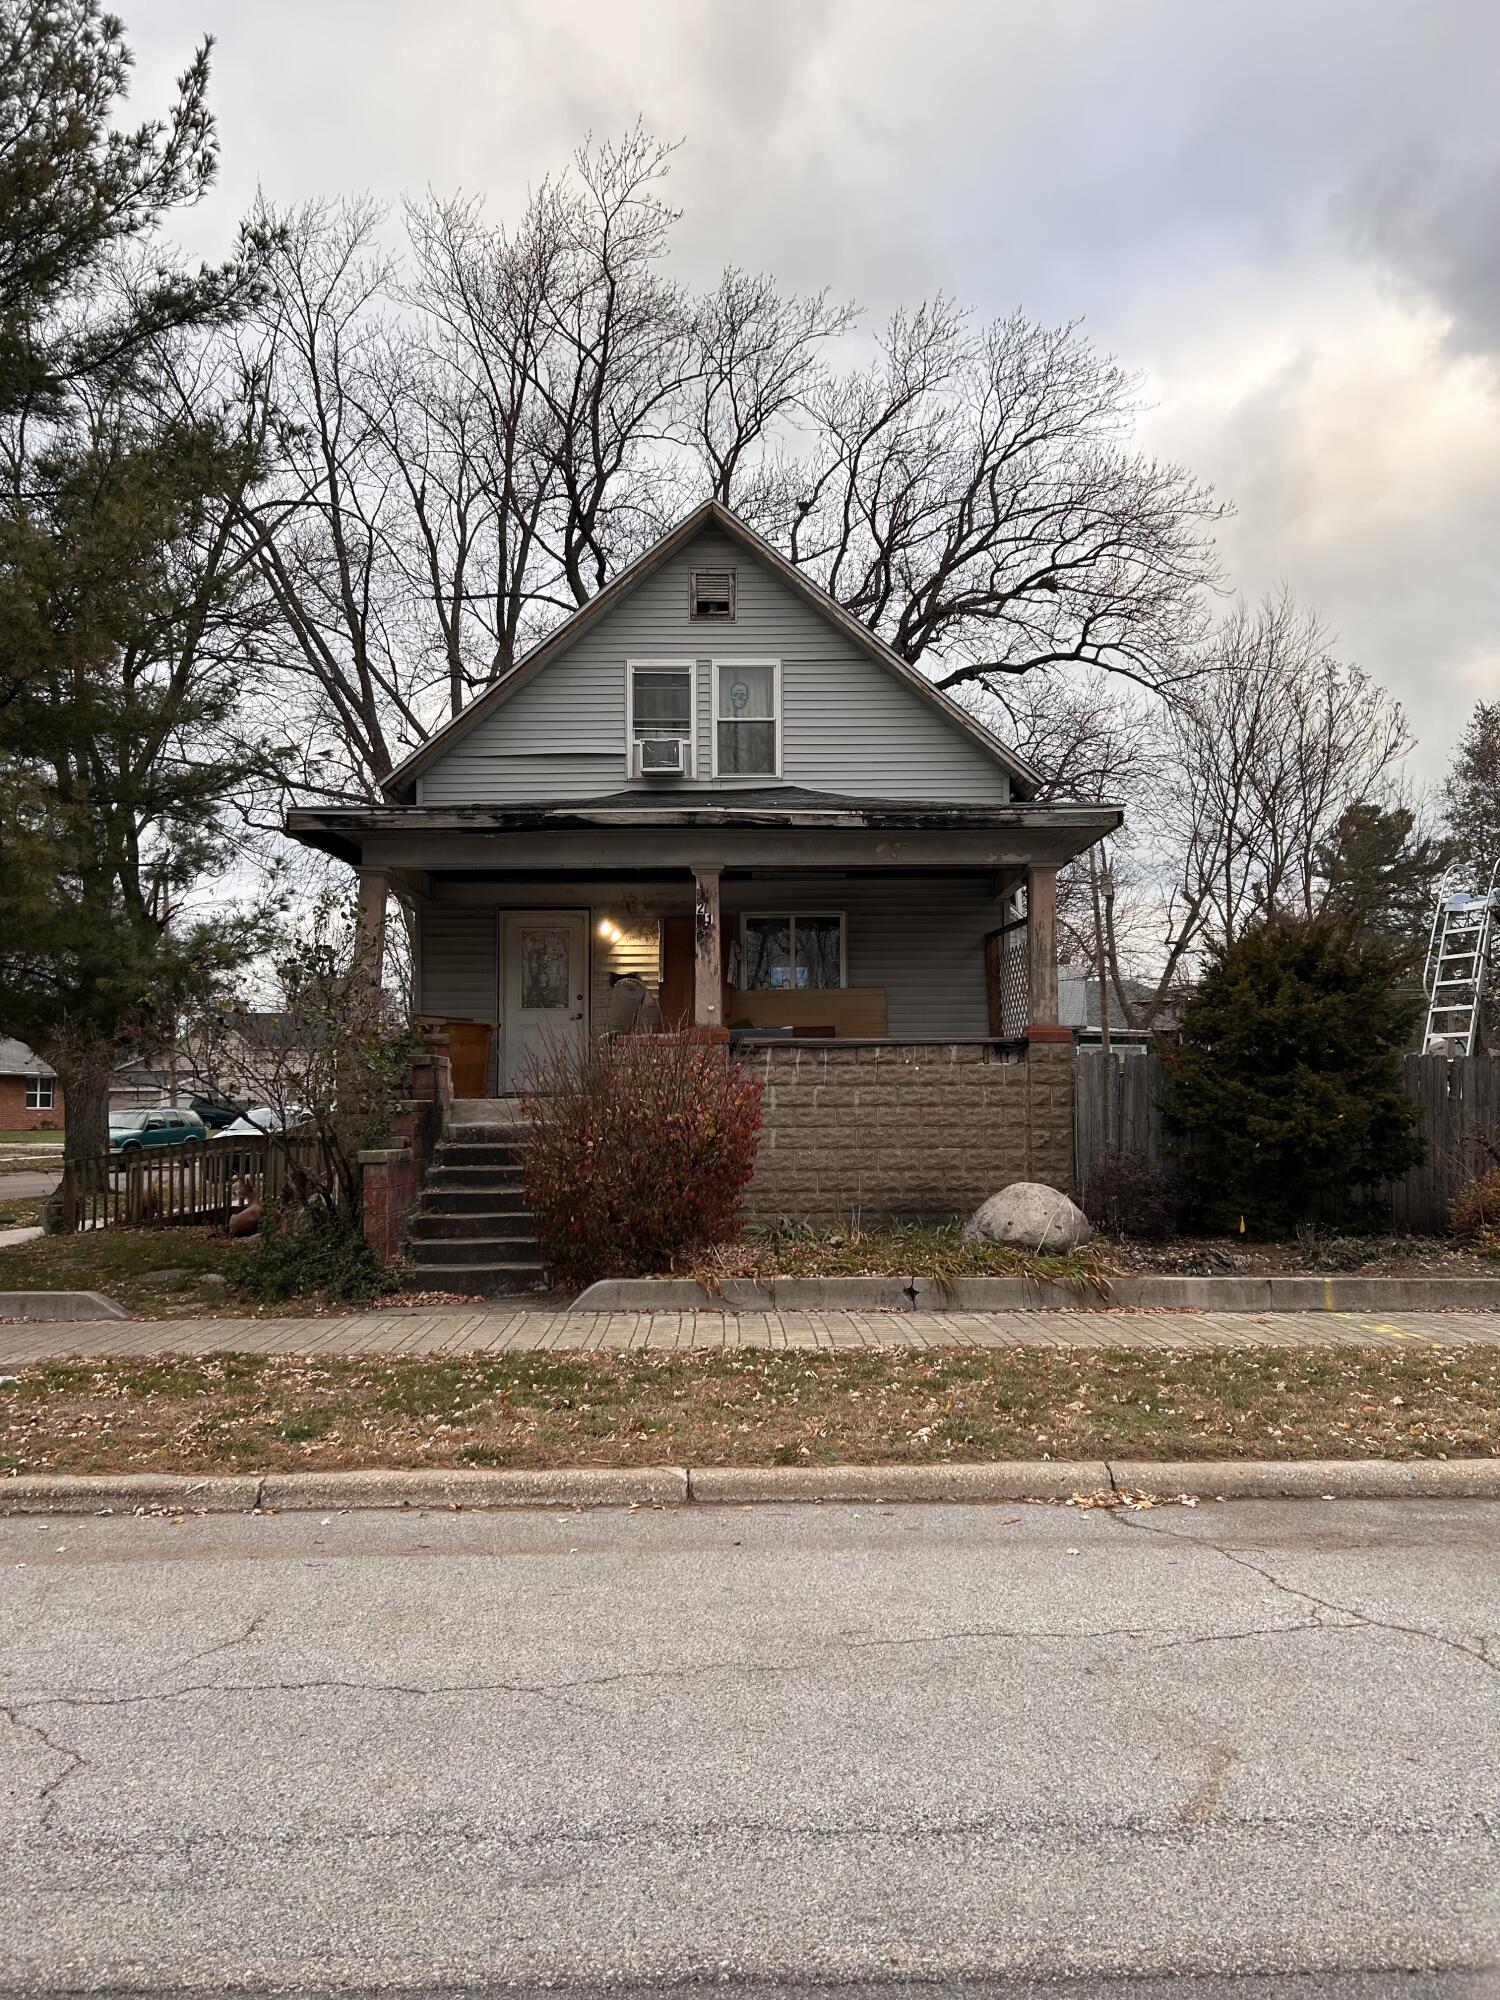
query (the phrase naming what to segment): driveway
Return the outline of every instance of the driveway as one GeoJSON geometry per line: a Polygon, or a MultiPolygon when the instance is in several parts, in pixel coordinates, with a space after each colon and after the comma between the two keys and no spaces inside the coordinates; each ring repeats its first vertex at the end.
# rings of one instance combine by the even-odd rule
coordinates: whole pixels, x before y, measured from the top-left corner
{"type": "Polygon", "coordinates": [[[48,1195],[58,1186],[62,1170],[58,1168],[43,1172],[0,1172],[0,1212],[4,1212],[6,1204],[11,1201],[48,1195]]]}
{"type": "Polygon", "coordinates": [[[1040,1507],[820,1507],[631,1512],[12,1520],[0,1522],[0,1910],[0,1989],[367,1988],[731,1979],[762,1991],[1064,1977],[1113,1995],[1126,1975],[1304,1974],[1286,1993],[1493,1992],[1473,1971],[1499,1953],[1500,1509],[1473,1504],[1310,1502],[1163,1508],[1130,1516],[1040,1507]],[[1453,1974],[1396,1984],[1396,1967],[1453,1974]]]}

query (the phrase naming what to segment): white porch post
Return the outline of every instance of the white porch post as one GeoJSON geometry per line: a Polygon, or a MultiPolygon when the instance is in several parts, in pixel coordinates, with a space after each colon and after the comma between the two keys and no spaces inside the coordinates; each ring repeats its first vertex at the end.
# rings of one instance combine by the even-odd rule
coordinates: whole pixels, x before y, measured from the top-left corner
{"type": "Polygon", "coordinates": [[[694,957],[694,1025],[699,1028],[717,1028],[722,1026],[722,970],[720,891],[720,869],[695,866],[694,957]]]}
{"type": "Polygon", "coordinates": [[[383,979],[386,912],[389,885],[386,871],[361,867],[359,874],[356,953],[372,986],[378,991],[383,979]]]}
{"type": "Polygon", "coordinates": [[[1029,1013],[1029,1039],[1036,1040],[1070,1039],[1068,1031],[1059,1027],[1056,934],[1056,865],[1032,865],[1027,868],[1027,935],[1030,1000],[1029,1013]]]}

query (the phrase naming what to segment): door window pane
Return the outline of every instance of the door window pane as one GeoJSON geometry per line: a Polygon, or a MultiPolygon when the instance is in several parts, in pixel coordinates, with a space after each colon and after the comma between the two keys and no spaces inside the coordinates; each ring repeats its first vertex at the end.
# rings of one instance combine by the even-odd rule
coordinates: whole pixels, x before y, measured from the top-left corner
{"type": "Polygon", "coordinates": [[[798,916],[795,921],[796,985],[819,988],[834,988],[841,985],[841,926],[838,916],[798,916]]]}
{"type": "Polygon", "coordinates": [[[568,937],[566,931],[556,928],[526,928],[521,929],[521,1008],[527,1012],[566,1008],[568,1003],[568,937]]]}

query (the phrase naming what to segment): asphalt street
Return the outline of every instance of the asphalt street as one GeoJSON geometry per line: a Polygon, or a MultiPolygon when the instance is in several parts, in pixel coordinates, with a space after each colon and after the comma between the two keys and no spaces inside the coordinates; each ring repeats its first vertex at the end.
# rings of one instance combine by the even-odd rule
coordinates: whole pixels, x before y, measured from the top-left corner
{"type": "Polygon", "coordinates": [[[816,1507],[569,1513],[0,1520],[0,1990],[25,1992],[255,1989],[299,1992],[704,1988],[731,1981],[746,1992],[1068,1994],[1069,2000],[1492,1994],[1500,1945],[1500,1507],[1407,1503],[1244,1502],[1121,1514],[1048,1507],[816,1507]]]}

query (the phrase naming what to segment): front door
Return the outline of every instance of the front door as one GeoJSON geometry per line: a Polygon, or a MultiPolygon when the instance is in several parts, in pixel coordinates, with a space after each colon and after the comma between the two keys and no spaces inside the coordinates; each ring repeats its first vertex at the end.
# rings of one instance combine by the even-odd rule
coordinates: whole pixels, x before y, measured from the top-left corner
{"type": "Polygon", "coordinates": [[[502,1092],[511,1093],[522,1087],[553,1051],[569,1044],[581,1045],[588,1034],[587,975],[588,920],[585,912],[539,912],[507,913],[503,919],[501,1016],[502,1092]]]}

